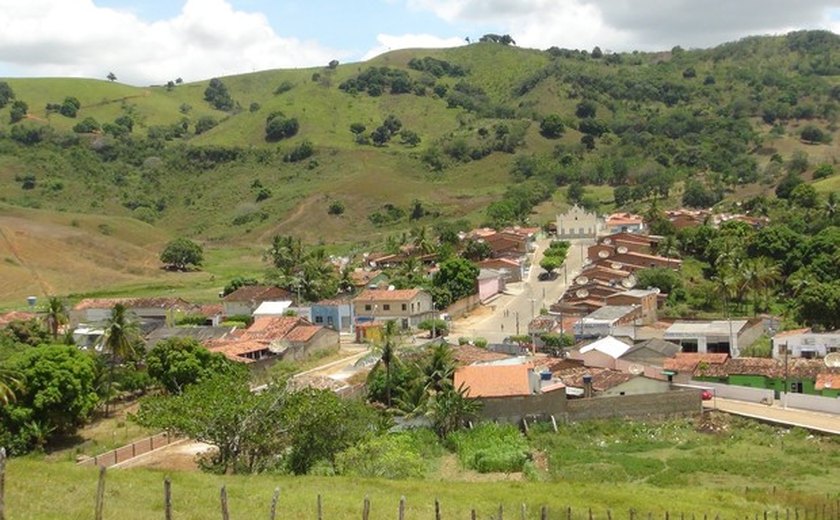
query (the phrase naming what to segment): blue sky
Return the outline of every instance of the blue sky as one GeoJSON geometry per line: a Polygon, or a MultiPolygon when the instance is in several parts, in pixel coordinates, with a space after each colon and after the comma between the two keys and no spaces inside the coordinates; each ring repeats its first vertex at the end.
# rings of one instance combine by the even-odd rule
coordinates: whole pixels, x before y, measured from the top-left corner
{"type": "Polygon", "coordinates": [[[821,28],[840,32],[840,6],[836,0],[812,0],[806,3],[783,0],[308,0],[0,0],[0,76],[77,76],[101,78],[113,70],[121,81],[138,85],[157,84],[179,76],[190,82],[216,76],[273,68],[319,66],[336,57],[342,62],[363,60],[395,48],[461,46],[466,35],[474,39],[488,32],[512,35],[520,46],[543,48],[553,46],[590,49],[594,46],[616,51],[669,49],[677,44],[686,48],[711,46],[752,34],[777,34],[804,28],[821,28]]]}

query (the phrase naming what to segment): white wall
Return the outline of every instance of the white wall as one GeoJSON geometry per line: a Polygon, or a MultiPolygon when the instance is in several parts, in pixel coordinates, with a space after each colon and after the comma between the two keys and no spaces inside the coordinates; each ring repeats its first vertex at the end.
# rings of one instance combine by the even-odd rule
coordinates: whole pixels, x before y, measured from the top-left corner
{"type": "Polygon", "coordinates": [[[772,403],[774,399],[774,391],[769,389],[761,389],[701,381],[691,380],[690,386],[713,390],[714,394],[719,397],[758,403],[762,403],[762,400],[772,403]]]}
{"type": "Polygon", "coordinates": [[[840,398],[835,398],[812,395],[793,393],[781,394],[781,402],[792,408],[796,408],[827,413],[840,414],[840,398]]]}

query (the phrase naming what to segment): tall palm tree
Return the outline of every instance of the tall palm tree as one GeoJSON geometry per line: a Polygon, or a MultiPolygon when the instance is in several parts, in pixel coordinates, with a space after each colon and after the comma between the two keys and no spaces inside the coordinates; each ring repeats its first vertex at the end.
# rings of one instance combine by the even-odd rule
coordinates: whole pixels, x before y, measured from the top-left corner
{"type": "Polygon", "coordinates": [[[67,324],[69,319],[65,303],[59,297],[49,297],[46,308],[46,323],[53,337],[53,341],[57,341],[59,330],[61,326],[67,324]]]}
{"type": "Polygon", "coordinates": [[[758,306],[759,293],[764,292],[765,299],[767,290],[770,287],[779,279],[780,274],[778,265],[765,257],[759,257],[743,262],[739,275],[742,285],[750,290],[752,293],[754,316],[758,311],[758,306]]]}
{"type": "Polygon", "coordinates": [[[391,392],[391,367],[395,357],[395,343],[398,332],[397,326],[395,320],[387,320],[383,327],[383,342],[381,352],[380,361],[385,368],[386,382],[385,380],[386,398],[386,404],[389,409],[392,405],[391,392]]]}
{"type": "Polygon", "coordinates": [[[419,226],[411,230],[412,244],[416,251],[422,255],[433,253],[436,249],[433,240],[430,238],[427,226],[419,226]]]}
{"type": "Polygon", "coordinates": [[[108,412],[108,402],[110,397],[114,373],[118,360],[126,359],[134,354],[134,345],[139,336],[139,328],[137,323],[123,304],[117,303],[112,310],[111,315],[107,322],[103,342],[104,350],[109,354],[110,362],[106,399],[106,416],[108,412]]]}

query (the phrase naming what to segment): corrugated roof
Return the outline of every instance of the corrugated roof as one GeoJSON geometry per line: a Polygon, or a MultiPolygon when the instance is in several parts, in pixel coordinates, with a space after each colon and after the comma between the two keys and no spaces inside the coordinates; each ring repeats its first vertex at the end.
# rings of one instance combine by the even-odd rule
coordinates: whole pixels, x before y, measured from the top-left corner
{"type": "Polygon", "coordinates": [[[466,344],[451,347],[452,353],[455,363],[461,365],[468,365],[480,362],[485,362],[506,359],[510,357],[506,354],[491,351],[471,345],[466,344]]]}
{"type": "Polygon", "coordinates": [[[224,297],[222,301],[229,302],[254,302],[254,303],[271,300],[289,300],[293,299],[293,294],[286,290],[275,286],[257,285],[249,285],[241,287],[224,297]]]}
{"type": "Polygon", "coordinates": [[[488,397],[502,397],[531,395],[528,373],[530,369],[529,365],[468,365],[456,369],[454,376],[454,388],[459,388],[463,385],[467,390],[466,395],[471,398],[488,397]]]}
{"type": "Polygon", "coordinates": [[[163,309],[174,308],[186,308],[190,307],[190,303],[178,297],[149,297],[147,298],[100,298],[84,299],[74,306],[73,310],[106,309],[111,309],[117,304],[121,304],[128,308],[159,308],[163,309]]]}
{"type": "Polygon", "coordinates": [[[592,375],[592,386],[594,391],[604,391],[626,382],[637,376],[610,369],[590,367],[574,367],[562,369],[552,374],[562,381],[567,387],[584,388],[583,377],[586,375],[592,375]]]}

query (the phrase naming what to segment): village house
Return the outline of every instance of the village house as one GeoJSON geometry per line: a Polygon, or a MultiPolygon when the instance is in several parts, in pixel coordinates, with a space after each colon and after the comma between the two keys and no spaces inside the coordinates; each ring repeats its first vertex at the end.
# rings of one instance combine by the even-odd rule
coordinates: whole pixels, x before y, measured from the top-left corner
{"type": "Polygon", "coordinates": [[[416,327],[424,320],[434,318],[438,315],[434,308],[431,294],[421,289],[390,290],[372,289],[367,289],[353,299],[353,311],[357,322],[395,320],[400,328],[404,329],[416,327]]]}
{"type": "Polygon", "coordinates": [[[480,269],[491,269],[499,271],[502,275],[503,279],[506,283],[513,283],[522,281],[524,277],[525,265],[524,261],[508,258],[490,258],[478,262],[477,265],[480,269]]]}
{"type": "Polygon", "coordinates": [[[251,316],[254,312],[263,302],[270,301],[297,301],[291,292],[275,286],[259,285],[246,285],[239,288],[222,298],[224,312],[226,316],[251,316]]]}
{"type": "Polygon", "coordinates": [[[334,299],[322,300],[311,305],[310,310],[312,321],[315,325],[320,325],[346,333],[352,333],[355,319],[353,303],[350,298],[338,298],[334,299]]]}
{"type": "Polygon", "coordinates": [[[634,345],[616,360],[615,369],[625,373],[640,374],[650,378],[668,380],[668,376],[665,372],[665,363],[676,356],[681,351],[679,345],[656,338],[653,338],[634,345]]]}
{"type": "Polygon", "coordinates": [[[566,394],[571,397],[588,397],[601,398],[608,397],[665,393],[673,390],[669,382],[644,376],[621,372],[607,368],[601,368],[579,367],[580,368],[569,368],[553,373],[554,377],[558,378],[566,387],[566,394]]]}
{"type": "Polygon", "coordinates": [[[679,344],[683,352],[710,353],[726,353],[733,357],[738,357],[741,349],[748,347],[759,338],[764,331],[762,324],[759,320],[715,320],[711,321],[676,321],[665,331],[663,339],[679,344]]]}
{"type": "Polygon", "coordinates": [[[732,385],[773,390],[777,399],[782,392],[817,395],[828,397],[840,397],[840,387],[826,386],[826,381],[833,382],[835,377],[840,377],[840,368],[827,368],[820,359],[789,358],[786,366],[784,360],[768,358],[729,358],[724,363],[706,366],[696,366],[693,375],[693,380],[722,383],[732,385]],[[816,384],[819,377],[820,385],[816,384]]]}
{"type": "Polygon", "coordinates": [[[574,334],[576,339],[595,338],[619,334],[635,338],[634,324],[641,320],[642,308],[634,305],[606,305],[599,308],[580,319],[574,327],[574,334]]]}
{"type": "Polygon", "coordinates": [[[481,268],[477,279],[479,299],[483,304],[495,296],[503,292],[505,288],[504,276],[500,271],[489,269],[481,268]]]}
{"type": "Polygon", "coordinates": [[[71,324],[86,323],[103,323],[109,319],[115,305],[122,304],[135,317],[142,320],[153,320],[162,322],[168,319],[174,319],[176,315],[189,313],[193,306],[188,302],[180,298],[170,297],[143,297],[139,298],[107,298],[83,299],[72,308],[69,313],[71,324]]]}
{"type": "Polygon", "coordinates": [[[645,232],[646,228],[644,217],[640,215],[628,213],[614,213],[605,217],[605,223],[604,227],[608,234],[612,234],[625,232],[630,233],[641,233],[645,232]]]}
{"type": "Polygon", "coordinates": [[[676,383],[689,383],[697,370],[708,370],[712,367],[723,364],[729,359],[729,355],[725,353],[694,353],[678,352],[673,358],[664,360],[663,366],[665,375],[671,380],[676,383]]]}
{"type": "Polygon", "coordinates": [[[607,336],[569,351],[568,359],[577,360],[587,367],[615,369],[617,360],[632,348],[632,344],[620,340],[612,336],[607,336]]]}
{"type": "Polygon", "coordinates": [[[774,358],[781,359],[785,357],[798,358],[822,358],[829,354],[840,352],[840,330],[821,333],[814,333],[808,328],[779,332],[772,337],[772,349],[774,358]]]}
{"type": "Polygon", "coordinates": [[[566,213],[557,215],[557,237],[561,239],[592,239],[596,238],[601,228],[600,221],[594,212],[590,212],[574,204],[566,213]]]}
{"type": "Polygon", "coordinates": [[[353,284],[357,289],[374,288],[381,288],[386,287],[389,280],[387,275],[383,271],[376,269],[369,269],[357,268],[349,274],[353,284]]]}
{"type": "Polygon", "coordinates": [[[649,325],[657,322],[657,313],[659,289],[633,289],[605,296],[605,302],[607,306],[622,305],[629,305],[638,307],[641,313],[636,324],[649,325]]]}
{"type": "Polygon", "coordinates": [[[549,372],[545,378],[540,374],[536,373],[531,365],[526,363],[506,365],[480,364],[463,366],[456,369],[454,375],[454,388],[465,388],[467,398],[479,400],[482,405],[480,415],[485,419],[516,423],[520,423],[523,419],[535,417],[544,419],[550,416],[564,414],[566,401],[565,387],[562,383],[553,379],[549,372]]]}
{"type": "Polygon", "coordinates": [[[629,251],[647,254],[653,253],[662,239],[660,236],[625,232],[619,232],[598,238],[598,244],[609,245],[617,247],[624,247],[629,251]]]}
{"type": "Polygon", "coordinates": [[[315,325],[303,318],[294,316],[284,316],[280,317],[257,317],[249,328],[228,335],[222,339],[209,340],[206,344],[207,348],[212,351],[221,353],[232,360],[245,363],[268,362],[284,359],[294,361],[304,359],[314,353],[327,350],[336,350],[340,347],[338,331],[315,325]]]}

